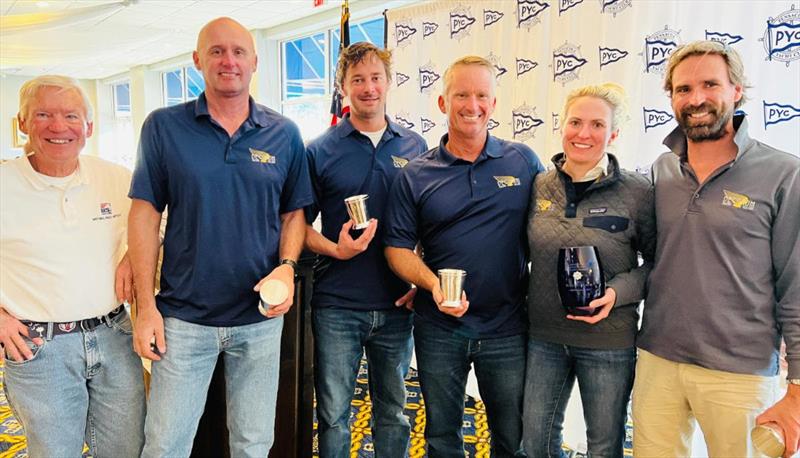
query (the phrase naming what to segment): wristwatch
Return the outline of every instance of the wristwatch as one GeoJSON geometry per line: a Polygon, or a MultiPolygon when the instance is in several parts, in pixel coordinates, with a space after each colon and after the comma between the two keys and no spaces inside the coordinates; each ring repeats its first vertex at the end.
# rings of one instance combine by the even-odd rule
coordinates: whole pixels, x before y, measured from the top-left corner
{"type": "Polygon", "coordinates": [[[280,265],[284,265],[285,264],[290,265],[293,269],[295,273],[296,273],[299,267],[296,261],[288,258],[287,258],[280,260],[280,265]]]}

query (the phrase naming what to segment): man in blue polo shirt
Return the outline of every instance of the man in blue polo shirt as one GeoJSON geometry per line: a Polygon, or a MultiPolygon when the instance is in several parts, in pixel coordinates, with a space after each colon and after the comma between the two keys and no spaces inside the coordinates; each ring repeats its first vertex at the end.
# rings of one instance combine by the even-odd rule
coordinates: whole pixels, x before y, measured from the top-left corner
{"type": "Polygon", "coordinates": [[[206,25],[200,32],[193,58],[196,67],[203,72],[206,88],[198,100],[154,111],[143,125],[137,162],[131,187],[130,248],[139,305],[133,345],[138,355],[153,360],[151,389],[145,426],[145,457],[188,456],[205,401],[210,380],[219,355],[224,355],[231,456],[266,457],[272,444],[283,316],[292,304],[295,262],[302,248],[305,231],[303,209],[312,199],[303,144],[297,126],[270,109],[255,103],[249,95],[249,83],[257,63],[252,35],[230,18],[219,18],[206,25]],[[281,280],[290,291],[286,302],[271,305],[265,317],[258,311],[260,285],[269,279],[281,280]],[[159,295],[153,296],[160,219],[165,207],[169,208],[159,295]]]}
{"type": "Polygon", "coordinates": [[[444,93],[439,98],[439,109],[448,116],[448,129],[439,146],[408,164],[401,172],[392,188],[386,222],[386,255],[392,269],[402,278],[421,287],[415,305],[414,336],[422,394],[426,405],[426,438],[429,457],[464,457],[462,426],[465,387],[470,367],[474,365],[492,436],[492,456],[523,456],[521,415],[526,355],[526,318],[523,309],[527,271],[526,239],[525,228],[528,204],[535,175],[544,169],[533,151],[525,145],[501,140],[488,135],[488,122],[496,104],[494,66],[484,58],[467,55],[450,65],[444,76],[444,93]],[[435,272],[443,267],[467,271],[464,299],[459,307],[443,306],[443,295],[435,272]],[[418,257],[413,250],[419,241],[424,257],[418,257]]]}
{"type": "Polygon", "coordinates": [[[384,225],[380,223],[391,184],[398,173],[409,161],[427,150],[427,145],[421,136],[388,120],[384,113],[391,72],[391,52],[360,41],[340,53],[337,72],[338,85],[350,99],[350,114],[339,124],[311,143],[307,150],[316,204],[307,211],[306,247],[321,255],[324,268],[315,279],[312,322],[315,340],[315,383],[319,428],[319,451],[322,458],[350,456],[350,407],[362,354],[366,352],[369,371],[369,388],[373,406],[373,428],[374,448],[376,456],[404,456],[408,446],[410,423],[403,413],[406,396],[404,382],[412,352],[412,314],[403,306],[411,303],[415,290],[390,271],[383,253],[382,234],[384,225]],[[362,233],[351,233],[354,223],[349,217],[343,199],[358,194],[368,194],[367,213],[374,218],[362,233]],[[311,225],[321,211],[322,215],[322,233],[317,232],[311,225]]]}

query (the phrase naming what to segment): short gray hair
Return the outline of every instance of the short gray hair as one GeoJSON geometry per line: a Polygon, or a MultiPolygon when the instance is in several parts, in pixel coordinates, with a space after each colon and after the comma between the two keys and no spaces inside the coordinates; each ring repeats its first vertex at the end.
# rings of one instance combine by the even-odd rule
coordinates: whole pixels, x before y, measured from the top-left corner
{"type": "Polygon", "coordinates": [[[64,91],[74,91],[79,94],[83,101],[87,122],[92,122],[93,118],[93,109],[87,94],[75,79],[69,77],[58,75],[42,75],[25,82],[20,89],[19,94],[19,109],[18,118],[28,121],[30,113],[31,105],[37,96],[42,87],[54,87],[64,91]]]}

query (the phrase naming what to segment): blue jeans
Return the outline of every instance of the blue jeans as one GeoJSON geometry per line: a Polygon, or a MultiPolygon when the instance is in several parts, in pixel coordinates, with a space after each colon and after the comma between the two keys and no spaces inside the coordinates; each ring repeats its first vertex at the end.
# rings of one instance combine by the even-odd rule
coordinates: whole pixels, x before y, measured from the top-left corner
{"type": "Polygon", "coordinates": [[[544,342],[531,339],[528,345],[528,359],[525,389],[524,432],[524,446],[529,457],[568,457],[562,450],[562,431],[565,411],[576,377],[579,385],[587,431],[588,457],[622,457],[628,404],[634,377],[636,358],[636,347],[616,350],[598,350],[544,342]]]}
{"type": "Polygon", "coordinates": [[[85,440],[93,457],[139,457],[144,440],[143,429],[145,410],[145,400],[142,365],[132,348],[131,323],[127,312],[114,317],[109,325],[102,324],[90,331],[75,330],[68,334],[58,335],[38,346],[25,339],[34,354],[32,359],[21,363],[5,358],[5,390],[14,414],[24,429],[27,437],[28,456],[32,458],[49,457],[81,457],[85,440]]]}
{"type": "Polygon", "coordinates": [[[492,339],[468,339],[417,317],[414,322],[414,336],[421,388],[425,407],[426,420],[425,435],[428,456],[432,458],[445,457],[464,457],[462,425],[464,410],[465,389],[470,366],[474,364],[480,394],[486,409],[488,423],[491,435],[491,457],[525,456],[522,450],[522,425],[521,418],[526,358],[525,334],[492,339]]]}
{"type": "Polygon", "coordinates": [[[315,387],[316,391],[320,458],[338,457],[345,458],[350,456],[351,439],[349,422],[353,395],[362,354],[366,352],[369,374],[369,391],[372,402],[372,428],[375,457],[401,457],[406,456],[410,434],[410,424],[403,412],[406,399],[404,380],[407,373],[412,352],[412,315],[403,308],[383,311],[361,311],[333,308],[314,308],[312,315],[313,330],[315,339],[315,387]]]}
{"type": "Polygon", "coordinates": [[[150,396],[145,427],[145,446],[142,457],[189,457],[199,421],[204,409],[208,389],[218,357],[222,354],[224,359],[227,412],[231,456],[264,458],[269,453],[274,437],[274,423],[280,361],[280,346],[283,318],[279,317],[254,324],[232,327],[216,327],[193,324],[174,318],[165,318],[164,322],[167,350],[160,361],[153,361],[150,396]]]}

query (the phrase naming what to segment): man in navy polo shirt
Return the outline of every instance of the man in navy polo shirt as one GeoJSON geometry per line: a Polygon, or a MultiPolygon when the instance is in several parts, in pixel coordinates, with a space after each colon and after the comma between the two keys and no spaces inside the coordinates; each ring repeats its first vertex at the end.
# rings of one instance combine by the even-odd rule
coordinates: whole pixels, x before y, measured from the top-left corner
{"type": "Polygon", "coordinates": [[[535,174],[544,169],[533,151],[525,145],[505,141],[489,136],[487,125],[496,103],[494,66],[484,58],[467,55],[450,65],[444,76],[444,93],[439,98],[439,109],[448,116],[448,129],[439,146],[408,164],[401,172],[392,188],[386,222],[386,255],[392,269],[402,278],[421,287],[415,305],[414,336],[422,394],[426,405],[426,438],[429,457],[464,457],[462,426],[465,387],[470,367],[474,365],[492,436],[492,456],[523,456],[521,419],[526,353],[526,318],[523,309],[527,271],[526,238],[525,231],[528,203],[535,174]],[[465,291],[460,307],[445,307],[436,271],[445,268],[466,270],[465,291]],[[422,249],[422,259],[412,251],[419,241],[422,249]]]}
{"type": "Polygon", "coordinates": [[[388,120],[384,112],[391,71],[391,52],[361,41],[343,50],[339,58],[337,73],[338,85],[350,99],[350,114],[339,124],[311,143],[307,150],[316,204],[307,211],[306,247],[322,256],[322,264],[328,266],[315,277],[312,320],[315,339],[315,384],[319,425],[319,451],[322,458],[350,456],[350,407],[362,354],[366,351],[369,371],[369,388],[373,406],[373,437],[376,456],[404,456],[408,446],[410,423],[403,413],[406,397],[404,382],[412,352],[412,314],[403,306],[411,304],[415,290],[390,270],[383,254],[382,233],[385,226],[377,220],[382,217],[391,184],[398,173],[409,161],[427,150],[427,145],[421,136],[388,120]],[[374,218],[362,233],[351,232],[355,223],[348,216],[344,198],[367,193],[368,214],[374,218]],[[322,234],[310,225],[321,211],[322,215],[322,234]]]}
{"type": "Polygon", "coordinates": [[[231,456],[266,457],[272,444],[279,365],[282,316],[292,305],[295,262],[302,248],[305,231],[303,208],[313,201],[303,145],[297,126],[270,109],[255,103],[249,95],[249,83],[257,63],[252,35],[230,18],[219,18],[207,24],[201,31],[193,57],[196,68],[203,72],[206,88],[198,100],[154,111],[143,125],[137,162],[131,188],[130,247],[138,300],[138,311],[133,346],[140,356],[153,360],[151,388],[146,421],[144,457],[188,456],[205,401],[210,380],[219,355],[224,355],[231,456]],[[289,288],[288,300],[269,308],[266,320],[258,310],[260,285],[268,279],[280,280],[289,288]],[[159,295],[153,296],[160,219],[165,207],[169,208],[159,295]]]}

